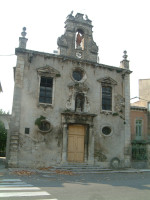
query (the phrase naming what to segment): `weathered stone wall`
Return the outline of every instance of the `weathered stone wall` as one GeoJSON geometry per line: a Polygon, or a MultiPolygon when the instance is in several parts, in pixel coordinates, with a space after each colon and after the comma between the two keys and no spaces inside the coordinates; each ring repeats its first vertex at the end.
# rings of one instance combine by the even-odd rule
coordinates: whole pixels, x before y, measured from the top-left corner
{"type": "Polygon", "coordinates": [[[68,85],[74,82],[71,75],[73,68],[77,67],[81,68],[85,71],[87,79],[86,79],[85,83],[89,88],[87,95],[90,109],[89,112],[97,115],[94,119],[94,125],[93,130],[95,145],[95,150],[94,155],[95,159],[95,163],[99,163],[101,167],[109,167],[110,163],[113,158],[119,158],[121,166],[124,166],[125,131],[125,123],[126,123],[124,110],[125,110],[124,100],[125,96],[123,88],[124,80],[122,76],[122,70],[118,71],[114,68],[109,69],[105,66],[101,65],[97,66],[96,65],[84,62],[79,62],[70,59],[64,60],[63,57],[49,56],[43,53],[39,54],[33,52],[32,61],[29,62],[29,58],[32,52],[22,53],[22,55],[18,55],[18,59],[16,69],[15,87],[11,129],[11,135],[17,135],[16,142],[11,148],[9,164],[16,163],[17,166],[31,166],[35,167],[42,166],[49,166],[57,163],[61,163],[62,155],[62,141],[63,135],[61,119],[61,112],[66,111],[66,105],[69,94],[69,90],[68,85]],[[54,97],[52,106],[39,104],[39,87],[40,81],[37,69],[44,67],[49,66],[55,69],[60,73],[60,77],[54,77],[54,89],[53,93],[54,97]],[[105,77],[109,77],[117,83],[113,88],[113,112],[103,112],[101,109],[101,84],[98,80],[105,77]],[[51,130],[47,133],[41,133],[37,130],[37,126],[35,124],[35,120],[41,116],[43,116],[51,123],[51,130]],[[109,136],[105,136],[102,132],[102,127],[107,125],[111,128],[111,133],[109,136]],[[30,128],[30,134],[25,134],[25,128],[30,128]]]}
{"type": "Polygon", "coordinates": [[[15,83],[12,116],[10,127],[11,131],[9,145],[8,165],[12,167],[20,166],[35,167],[49,166],[54,164],[67,162],[68,128],[70,124],[79,124],[83,126],[86,131],[84,138],[84,150],[83,154],[85,162],[89,164],[99,164],[100,167],[122,167],[130,165],[130,97],[129,62],[127,59],[127,52],[124,51],[124,59],[121,63],[120,67],[114,67],[97,63],[98,57],[98,47],[93,39],[92,30],[92,21],[86,16],[78,12],[74,17],[72,11],[67,17],[65,24],[65,33],[57,40],[59,55],[51,54],[28,50],[26,50],[26,28],[24,27],[19,40],[19,48],[16,49],[17,61],[15,72],[15,83]],[[52,104],[39,103],[40,81],[40,76],[49,76],[53,78],[53,87],[52,104]],[[102,110],[102,86],[109,86],[109,89],[112,90],[112,109],[102,110]],[[49,128],[46,132],[39,130],[37,122],[40,118],[45,118],[45,123],[48,123],[49,128]],[[80,80],[73,78],[73,71],[80,74],[82,77],[80,80]]]}

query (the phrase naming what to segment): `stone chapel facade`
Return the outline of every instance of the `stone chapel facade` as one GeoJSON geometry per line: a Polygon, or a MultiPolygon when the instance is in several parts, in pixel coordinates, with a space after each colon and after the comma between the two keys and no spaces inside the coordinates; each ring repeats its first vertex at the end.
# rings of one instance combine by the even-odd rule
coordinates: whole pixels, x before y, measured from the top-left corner
{"type": "Polygon", "coordinates": [[[57,40],[58,48],[58,54],[53,54],[40,52],[26,49],[27,38],[26,37],[26,28],[23,28],[22,37],[19,38],[19,46],[16,50],[17,62],[14,72],[15,82],[12,115],[10,126],[10,134],[8,138],[7,157],[8,167],[46,167],[58,164],[79,163],[85,163],[91,165],[97,165],[101,168],[111,167],[115,165],[119,167],[129,167],[130,165],[130,111],[130,84],[129,77],[131,72],[129,69],[129,62],[127,58],[126,52],[124,52],[123,61],[122,60],[119,68],[98,63],[98,47],[93,39],[92,32],[92,23],[87,16],[77,13],[74,17],[71,12],[67,17],[65,24],[65,33],[57,40]]]}

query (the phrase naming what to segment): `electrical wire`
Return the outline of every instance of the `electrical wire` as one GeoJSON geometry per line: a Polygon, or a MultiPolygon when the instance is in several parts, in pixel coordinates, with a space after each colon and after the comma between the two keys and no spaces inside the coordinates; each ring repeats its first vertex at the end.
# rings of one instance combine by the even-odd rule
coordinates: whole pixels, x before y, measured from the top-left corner
{"type": "Polygon", "coordinates": [[[149,102],[150,101],[145,99],[135,96],[137,97],[130,98],[130,100],[137,98],[142,100],[147,101],[149,102]]]}
{"type": "Polygon", "coordinates": [[[10,54],[8,55],[0,55],[1,56],[14,56],[16,54],[10,54]]]}

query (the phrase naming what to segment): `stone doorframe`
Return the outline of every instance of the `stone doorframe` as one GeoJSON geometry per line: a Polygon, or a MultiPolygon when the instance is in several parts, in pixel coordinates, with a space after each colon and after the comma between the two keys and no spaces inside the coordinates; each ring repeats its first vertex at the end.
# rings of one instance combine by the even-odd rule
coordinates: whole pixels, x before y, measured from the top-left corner
{"type": "MultiPolygon", "coordinates": [[[[68,145],[68,126],[72,124],[77,124],[84,125],[89,127],[88,131],[89,137],[87,149],[88,150],[87,155],[85,153],[85,163],[93,165],[94,163],[94,142],[93,125],[93,120],[96,115],[94,114],[81,113],[73,112],[63,112],[62,114],[61,112],[62,119],[63,133],[63,137],[62,154],[62,163],[68,163],[67,159],[68,145]]],[[[87,129],[86,130],[87,132],[87,129]]]]}

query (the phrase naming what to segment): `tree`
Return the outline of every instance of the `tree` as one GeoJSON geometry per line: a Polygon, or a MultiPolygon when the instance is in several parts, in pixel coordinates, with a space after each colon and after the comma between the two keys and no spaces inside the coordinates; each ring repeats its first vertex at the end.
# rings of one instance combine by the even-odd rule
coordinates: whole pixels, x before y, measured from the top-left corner
{"type": "Polygon", "coordinates": [[[6,112],[1,109],[0,110],[0,114],[9,114],[9,112],[6,112]]]}
{"type": "MultiPolygon", "coordinates": [[[[2,121],[0,121],[0,156],[4,156],[5,154],[6,146],[7,134],[7,130],[6,130],[4,125],[2,121]]],[[[6,112],[1,109],[0,110],[0,114],[6,114],[6,112]]]]}

